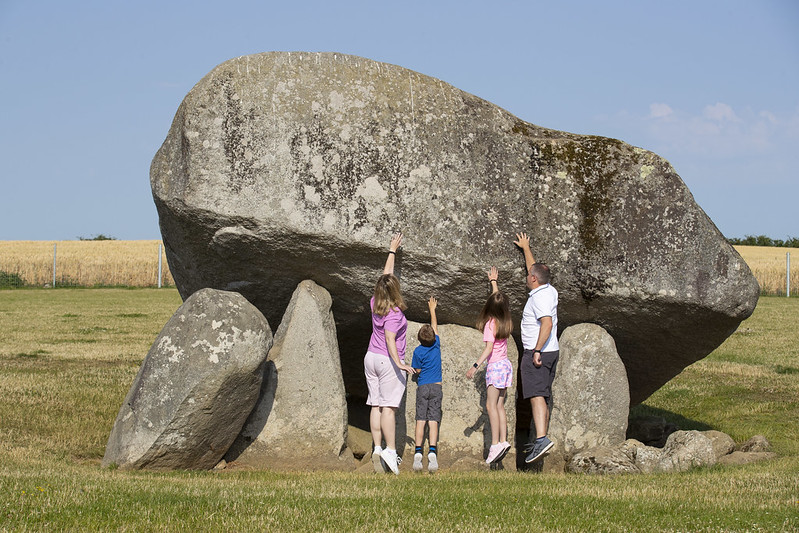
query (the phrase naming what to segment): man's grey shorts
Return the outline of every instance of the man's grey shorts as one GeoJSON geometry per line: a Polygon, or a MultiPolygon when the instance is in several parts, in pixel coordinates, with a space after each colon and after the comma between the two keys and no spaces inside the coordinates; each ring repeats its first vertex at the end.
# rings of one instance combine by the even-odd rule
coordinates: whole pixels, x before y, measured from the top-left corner
{"type": "Polygon", "coordinates": [[[429,384],[418,385],[416,393],[416,421],[430,421],[441,422],[442,414],[441,408],[443,395],[441,383],[433,383],[429,384]]]}
{"type": "Polygon", "coordinates": [[[520,368],[523,398],[526,399],[539,396],[547,398],[551,397],[551,386],[555,376],[556,368],[559,357],[559,351],[543,352],[541,354],[542,366],[536,367],[533,362],[533,350],[524,350],[522,356],[520,368]]]}

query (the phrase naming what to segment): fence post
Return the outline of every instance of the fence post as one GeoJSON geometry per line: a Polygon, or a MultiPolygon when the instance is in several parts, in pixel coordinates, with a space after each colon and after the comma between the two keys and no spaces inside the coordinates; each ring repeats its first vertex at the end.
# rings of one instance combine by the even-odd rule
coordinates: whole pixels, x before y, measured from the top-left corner
{"type": "Polygon", "coordinates": [[[52,287],[55,288],[56,286],[56,263],[57,247],[57,243],[54,243],[53,256],[53,278],[52,287]]]}
{"type": "Polygon", "coordinates": [[[158,252],[158,280],[157,287],[160,289],[162,286],[162,243],[159,243],[158,252]]]}
{"type": "Polygon", "coordinates": [[[786,296],[790,298],[790,252],[786,252],[786,296]]]}

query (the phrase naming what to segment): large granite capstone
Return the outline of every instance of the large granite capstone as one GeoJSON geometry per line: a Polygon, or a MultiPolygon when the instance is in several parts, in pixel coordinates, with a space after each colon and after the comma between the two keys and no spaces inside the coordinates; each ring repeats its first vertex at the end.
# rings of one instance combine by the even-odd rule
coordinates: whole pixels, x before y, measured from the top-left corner
{"type": "Polygon", "coordinates": [[[424,322],[430,294],[440,296],[439,321],[471,326],[486,297],[485,268],[496,264],[518,321],[526,295],[522,255],[512,242],[516,231],[528,231],[536,258],[551,265],[560,295],[560,326],[593,321],[612,334],[628,374],[632,403],[640,402],[688,365],[710,353],[755,309],[759,288],[747,266],[697,204],[671,165],[658,155],[614,139],[561,132],[526,123],[497,106],[436,79],[396,66],[342,54],[291,52],[244,56],[222,63],[196,84],[180,105],[168,135],[151,164],[151,182],[170,268],[183,298],[204,287],[238,291],[257,306],[271,323],[278,323],[297,283],[310,278],[332,294],[347,391],[366,397],[361,362],[369,337],[368,301],[382,266],[391,233],[402,229],[406,241],[397,259],[410,319],[424,322]]]}

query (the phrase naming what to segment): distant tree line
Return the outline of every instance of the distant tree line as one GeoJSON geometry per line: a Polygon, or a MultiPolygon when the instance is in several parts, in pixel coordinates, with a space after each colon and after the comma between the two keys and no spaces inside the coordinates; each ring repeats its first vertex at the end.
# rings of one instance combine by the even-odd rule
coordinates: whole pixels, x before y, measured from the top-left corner
{"type": "Polygon", "coordinates": [[[755,236],[751,235],[748,235],[743,238],[728,238],[727,241],[733,245],[758,246],[781,247],[790,247],[795,248],[799,247],[799,238],[795,237],[789,237],[785,240],[777,239],[772,239],[764,235],[755,236]]]}
{"type": "Polygon", "coordinates": [[[87,237],[81,236],[77,238],[81,241],[99,241],[114,240],[118,240],[114,237],[105,235],[101,233],[101,234],[96,235],[93,237],[87,237]]]}

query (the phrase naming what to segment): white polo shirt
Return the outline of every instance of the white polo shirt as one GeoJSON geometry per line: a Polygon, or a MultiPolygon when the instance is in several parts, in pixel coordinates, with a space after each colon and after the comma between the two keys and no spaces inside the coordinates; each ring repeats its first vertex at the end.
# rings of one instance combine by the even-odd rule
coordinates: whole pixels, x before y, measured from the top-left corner
{"type": "Polygon", "coordinates": [[[523,311],[521,323],[521,336],[524,349],[529,350],[535,349],[541,325],[540,318],[548,316],[552,318],[552,330],[542,350],[544,352],[559,351],[557,335],[558,320],[557,316],[558,294],[557,290],[549,284],[545,284],[531,291],[523,311]]]}

